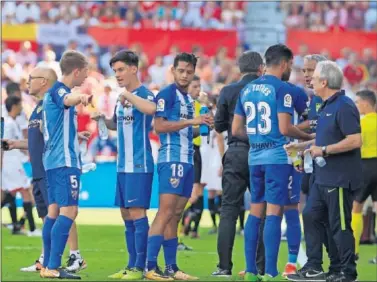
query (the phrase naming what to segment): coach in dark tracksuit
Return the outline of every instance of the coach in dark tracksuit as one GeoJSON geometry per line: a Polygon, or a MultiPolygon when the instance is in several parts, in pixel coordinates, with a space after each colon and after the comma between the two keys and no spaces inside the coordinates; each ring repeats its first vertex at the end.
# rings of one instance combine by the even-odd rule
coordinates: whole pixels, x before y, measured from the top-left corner
{"type": "MultiPolygon", "coordinates": [[[[355,281],[357,277],[355,258],[355,249],[353,232],[351,226],[351,215],[354,190],[358,189],[362,180],[362,168],[360,148],[362,143],[361,138],[360,115],[353,101],[345,95],[344,91],[340,90],[343,80],[343,73],[335,63],[330,61],[319,62],[313,76],[312,83],[315,91],[324,101],[321,107],[317,125],[315,145],[310,147],[309,151],[314,159],[318,157],[325,157],[326,163],[323,167],[316,164],[314,175],[314,185],[310,189],[313,215],[313,221],[317,224],[327,219],[334,240],[339,253],[340,265],[341,272],[327,278],[327,281],[338,282],[348,282],[355,281]]],[[[305,230],[309,233],[316,230],[305,230]]]]}
{"type": "MultiPolygon", "coordinates": [[[[240,209],[243,204],[243,197],[247,187],[249,187],[249,178],[248,159],[249,143],[247,137],[243,138],[232,136],[231,129],[235,107],[240,92],[247,84],[256,79],[263,73],[263,60],[259,53],[248,51],[241,55],[238,61],[240,71],[243,76],[239,82],[225,86],[221,91],[215,117],[215,130],[220,133],[228,130],[228,149],[223,157],[222,194],[222,203],[218,233],[218,238],[217,247],[219,258],[218,270],[212,273],[213,276],[228,276],[232,274],[232,253],[236,230],[236,224],[240,209]]],[[[258,265],[260,272],[264,273],[264,254],[263,239],[260,244],[258,250],[258,265]]],[[[263,230],[263,224],[261,224],[261,230],[263,230]]]]}

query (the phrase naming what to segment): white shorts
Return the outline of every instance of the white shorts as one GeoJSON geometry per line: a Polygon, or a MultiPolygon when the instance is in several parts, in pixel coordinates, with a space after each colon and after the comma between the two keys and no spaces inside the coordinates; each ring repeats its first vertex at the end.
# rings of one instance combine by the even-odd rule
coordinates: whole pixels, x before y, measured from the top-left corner
{"type": "Polygon", "coordinates": [[[202,164],[201,183],[205,183],[206,185],[205,189],[210,190],[221,191],[222,189],[221,178],[218,174],[219,170],[221,166],[221,160],[220,156],[218,152],[215,152],[209,148],[202,149],[201,147],[202,164]]]}
{"type": "Polygon", "coordinates": [[[2,177],[1,189],[5,191],[9,191],[10,192],[19,189],[26,188],[24,189],[29,188],[31,184],[31,180],[27,176],[24,170],[23,164],[22,163],[20,159],[17,161],[14,159],[10,162],[4,158],[4,164],[2,169],[2,173],[1,177],[2,177]]]}

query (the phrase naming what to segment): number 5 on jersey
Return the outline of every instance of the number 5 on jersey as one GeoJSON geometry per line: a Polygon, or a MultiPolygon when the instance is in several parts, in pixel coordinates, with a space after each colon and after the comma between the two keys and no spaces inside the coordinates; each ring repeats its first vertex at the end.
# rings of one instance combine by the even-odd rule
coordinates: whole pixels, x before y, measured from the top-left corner
{"type": "Polygon", "coordinates": [[[256,105],[252,102],[244,102],[245,111],[247,114],[247,119],[246,124],[247,130],[247,134],[257,134],[266,135],[270,133],[272,128],[271,115],[271,109],[268,103],[261,101],[256,105]]]}

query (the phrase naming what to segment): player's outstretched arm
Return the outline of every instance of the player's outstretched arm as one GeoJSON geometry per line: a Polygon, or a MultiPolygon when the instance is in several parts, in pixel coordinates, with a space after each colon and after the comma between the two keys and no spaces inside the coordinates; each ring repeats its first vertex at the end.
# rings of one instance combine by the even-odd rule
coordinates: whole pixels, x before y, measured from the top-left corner
{"type": "Polygon", "coordinates": [[[169,121],[162,117],[155,117],[154,123],[154,127],[157,133],[168,133],[178,131],[189,126],[192,126],[204,124],[209,126],[213,126],[213,117],[208,115],[202,115],[192,119],[176,121],[169,121]]]}
{"type": "Polygon", "coordinates": [[[64,97],[64,105],[67,107],[75,106],[80,104],[80,103],[86,106],[92,103],[92,95],[81,94],[77,93],[70,93],[64,97]]]}
{"type": "Polygon", "coordinates": [[[235,136],[246,136],[245,118],[244,116],[240,115],[235,113],[234,116],[232,124],[232,135],[235,136]]]}
{"type": "Polygon", "coordinates": [[[101,118],[103,118],[105,122],[107,128],[111,130],[117,130],[117,125],[113,118],[109,119],[105,118],[105,115],[98,112],[95,112],[91,114],[91,119],[97,121],[101,118]]]}
{"type": "Polygon", "coordinates": [[[148,115],[154,115],[156,111],[156,104],[152,101],[142,98],[127,91],[126,91],[121,94],[119,98],[123,106],[126,99],[127,100],[132,104],[141,112],[148,115]]]}
{"type": "Polygon", "coordinates": [[[22,140],[21,140],[3,139],[2,141],[7,143],[8,147],[8,150],[18,149],[23,150],[27,150],[28,148],[28,139],[22,140]]]}
{"type": "Polygon", "coordinates": [[[306,130],[310,128],[310,125],[309,120],[306,120],[296,126],[298,129],[302,130],[306,130]]]}

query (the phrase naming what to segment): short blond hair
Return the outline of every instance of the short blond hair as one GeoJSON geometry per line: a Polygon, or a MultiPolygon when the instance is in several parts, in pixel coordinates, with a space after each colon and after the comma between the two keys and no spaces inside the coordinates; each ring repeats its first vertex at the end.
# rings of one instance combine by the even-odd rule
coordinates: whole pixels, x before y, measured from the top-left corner
{"type": "Polygon", "coordinates": [[[72,73],[74,69],[82,69],[88,66],[88,61],[84,54],[80,52],[73,50],[69,50],[64,52],[62,57],[60,61],[60,67],[63,75],[68,75],[72,73]]]}

